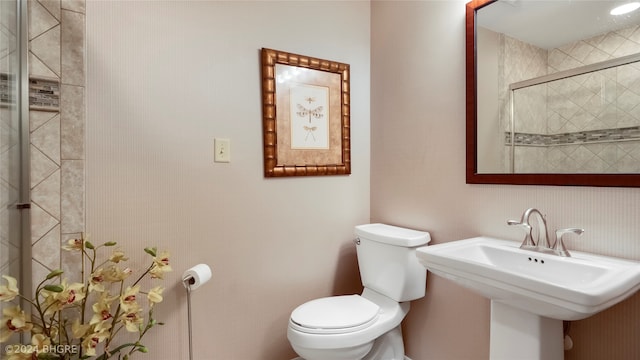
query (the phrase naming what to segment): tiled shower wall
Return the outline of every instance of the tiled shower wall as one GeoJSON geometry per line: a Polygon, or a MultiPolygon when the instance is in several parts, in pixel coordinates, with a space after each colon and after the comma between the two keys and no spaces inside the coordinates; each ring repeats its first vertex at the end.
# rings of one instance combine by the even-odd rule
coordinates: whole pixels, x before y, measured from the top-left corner
{"type": "MultiPolygon", "coordinates": [[[[515,167],[516,172],[584,172],[623,173],[640,171],[640,142],[634,141],[637,137],[625,138],[626,130],[640,125],[640,72],[640,66],[636,63],[582,75],[516,91],[516,118],[524,120],[516,128],[516,132],[543,135],[584,135],[588,137],[590,133],[611,129],[620,133],[613,134],[617,141],[590,144],[570,141],[561,146],[516,146],[515,167]],[[542,118],[547,121],[528,121],[542,118]],[[527,125],[533,123],[541,124],[537,126],[527,125]]],[[[549,74],[640,52],[640,25],[630,28],[605,34],[549,50],[545,59],[549,74]]],[[[531,56],[531,51],[523,54],[522,49],[532,46],[505,37],[503,50],[509,55],[504,65],[506,79],[510,73],[522,74],[538,56],[531,56]]],[[[503,99],[508,100],[508,93],[503,99]]]]}
{"type": "MultiPolygon", "coordinates": [[[[510,84],[537,77],[547,75],[547,54],[545,50],[501,34],[498,59],[500,59],[499,68],[499,105],[500,109],[499,120],[502,127],[507,132],[511,132],[511,111],[509,87],[510,84]]],[[[519,105],[524,107],[529,111],[524,111],[523,121],[519,121],[516,130],[520,132],[535,133],[544,132],[545,122],[535,121],[534,119],[544,116],[546,93],[537,88],[531,91],[527,102],[519,105]]],[[[503,167],[505,172],[510,171],[511,157],[510,145],[504,153],[503,167]]],[[[520,155],[516,154],[515,159],[521,159],[520,155]]]]}
{"type": "Polygon", "coordinates": [[[77,237],[84,231],[84,221],[85,117],[85,0],[28,0],[29,24],[29,78],[42,78],[59,82],[60,92],[59,109],[47,111],[30,109],[30,116],[31,210],[32,270],[34,280],[42,279],[49,271],[75,263],[74,259],[65,259],[65,253],[61,253],[61,245],[69,239],[77,237]]]}
{"type": "MultiPolygon", "coordinates": [[[[501,35],[500,39],[499,70],[500,77],[499,81],[500,115],[500,121],[506,131],[510,131],[510,102],[509,85],[521,81],[542,76],[547,74],[547,51],[532,45],[507,36],[501,35]]],[[[537,92],[529,94],[527,103],[522,104],[528,111],[524,112],[526,117],[518,125],[525,127],[516,130],[534,133],[544,131],[544,123],[539,121],[532,120],[544,116],[544,108],[546,93],[537,92]]]]}

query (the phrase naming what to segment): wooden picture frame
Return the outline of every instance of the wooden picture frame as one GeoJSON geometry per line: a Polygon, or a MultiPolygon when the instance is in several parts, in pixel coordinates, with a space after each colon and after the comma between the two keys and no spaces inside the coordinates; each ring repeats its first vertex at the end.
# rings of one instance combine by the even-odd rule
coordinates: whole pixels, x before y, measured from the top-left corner
{"type": "Polygon", "coordinates": [[[339,175],[351,174],[350,145],[350,68],[348,64],[314,58],[271,49],[263,48],[261,54],[264,158],[264,177],[339,175]]]}

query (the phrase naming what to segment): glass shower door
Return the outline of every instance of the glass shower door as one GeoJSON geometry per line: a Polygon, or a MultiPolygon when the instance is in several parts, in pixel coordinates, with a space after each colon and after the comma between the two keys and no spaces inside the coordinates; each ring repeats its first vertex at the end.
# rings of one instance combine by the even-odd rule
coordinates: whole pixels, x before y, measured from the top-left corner
{"type": "MultiPolygon", "coordinates": [[[[24,170],[26,165],[23,156],[23,130],[28,133],[28,129],[23,129],[21,96],[21,69],[23,69],[20,42],[22,31],[20,0],[0,0],[0,274],[12,276],[21,280],[21,250],[23,234],[23,216],[28,217],[28,214],[23,214],[28,206],[28,195],[26,200],[22,185],[25,179],[24,170]]],[[[6,280],[0,279],[3,284],[6,280]]]]}

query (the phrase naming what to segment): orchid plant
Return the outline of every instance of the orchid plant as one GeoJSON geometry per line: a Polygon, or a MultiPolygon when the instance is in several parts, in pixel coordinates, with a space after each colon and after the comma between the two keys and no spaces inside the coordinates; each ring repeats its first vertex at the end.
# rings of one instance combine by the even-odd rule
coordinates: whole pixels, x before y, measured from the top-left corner
{"type": "Polygon", "coordinates": [[[96,246],[84,238],[70,240],[63,248],[68,251],[81,253],[81,283],[69,283],[66,278],[62,280],[63,270],[53,270],[35,288],[35,297],[31,299],[20,294],[16,279],[7,275],[2,276],[6,281],[6,285],[0,285],[0,301],[9,302],[19,297],[30,304],[33,314],[29,315],[18,305],[3,307],[0,323],[0,342],[5,343],[16,333],[31,333],[30,345],[21,344],[7,345],[4,348],[9,360],[30,359],[88,359],[105,360],[115,357],[125,360],[137,352],[145,353],[149,350],[140,342],[149,330],[160,323],[153,316],[154,306],[162,301],[163,286],[155,286],[146,291],[141,291],[141,282],[144,278],[163,279],[165,273],[171,271],[168,252],[157,252],[156,248],[145,248],[144,251],[152,257],[151,264],[130,285],[125,284],[135,274],[132,269],[123,265],[128,259],[123,251],[116,248],[117,242],[109,242],[96,246]],[[99,249],[114,248],[108,258],[99,262],[98,257],[99,249]],[[146,294],[147,305],[140,304],[140,294],[146,294]],[[127,338],[121,344],[116,343],[116,338],[127,338]],[[133,334],[119,336],[120,332],[133,334]]]}

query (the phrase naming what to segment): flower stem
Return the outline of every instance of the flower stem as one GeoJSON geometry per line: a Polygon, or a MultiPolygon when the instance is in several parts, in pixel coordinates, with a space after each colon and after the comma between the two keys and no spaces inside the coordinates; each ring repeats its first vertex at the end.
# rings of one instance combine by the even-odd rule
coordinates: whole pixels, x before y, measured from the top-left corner
{"type": "Polygon", "coordinates": [[[145,276],[150,272],[154,265],[153,261],[152,263],[146,270],[131,286],[132,287],[133,287],[139,283],[144,277],[145,276]]]}
{"type": "MultiPolygon", "coordinates": [[[[113,315],[110,331],[109,337],[107,339],[105,343],[105,352],[107,352],[114,335],[115,326],[120,314],[121,306],[120,302],[119,301],[114,317],[113,315]]],[[[123,292],[124,286],[124,280],[120,280],[120,291],[119,293],[121,297],[123,292]]]]}

